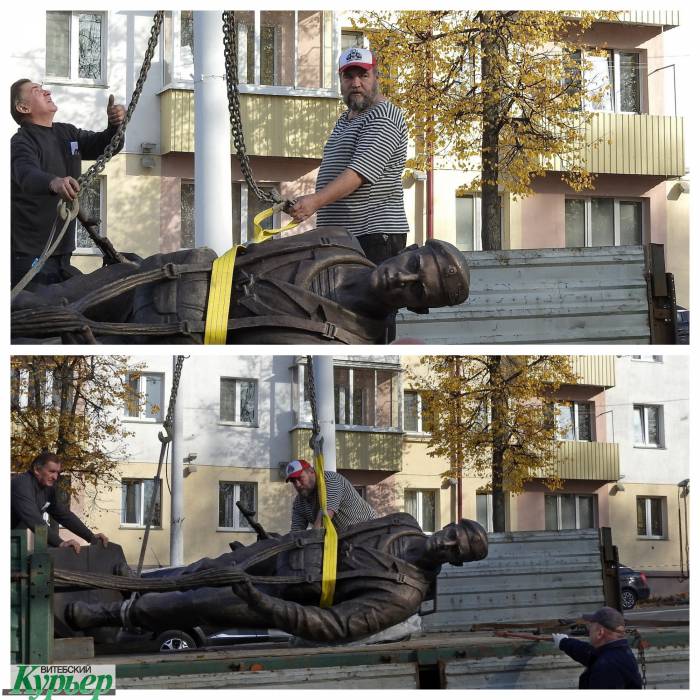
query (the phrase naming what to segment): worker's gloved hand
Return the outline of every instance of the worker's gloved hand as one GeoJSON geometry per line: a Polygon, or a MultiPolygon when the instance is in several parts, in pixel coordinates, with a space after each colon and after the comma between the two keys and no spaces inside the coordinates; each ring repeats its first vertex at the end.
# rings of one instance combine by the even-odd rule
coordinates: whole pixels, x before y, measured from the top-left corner
{"type": "Polygon", "coordinates": [[[560,648],[560,644],[563,639],[567,639],[569,635],[559,633],[555,633],[553,634],[552,635],[552,641],[555,648],[558,649],[560,648]]]}

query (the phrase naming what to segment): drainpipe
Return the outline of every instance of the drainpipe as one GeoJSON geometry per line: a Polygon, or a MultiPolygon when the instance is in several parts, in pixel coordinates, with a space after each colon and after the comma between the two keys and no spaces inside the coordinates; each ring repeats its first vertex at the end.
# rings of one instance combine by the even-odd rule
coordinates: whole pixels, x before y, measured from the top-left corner
{"type": "Polygon", "coordinates": [[[433,176],[434,158],[431,151],[428,160],[427,185],[427,212],[426,235],[428,240],[434,238],[433,195],[433,186],[434,180],[433,176]]]}
{"type": "Polygon", "coordinates": [[[231,140],[225,76],[225,65],[221,13],[213,11],[194,11],[193,16],[194,40],[195,155],[194,159],[195,181],[195,236],[196,246],[206,246],[211,248],[220,256],[232,247],[231,168],[231,140]]]}

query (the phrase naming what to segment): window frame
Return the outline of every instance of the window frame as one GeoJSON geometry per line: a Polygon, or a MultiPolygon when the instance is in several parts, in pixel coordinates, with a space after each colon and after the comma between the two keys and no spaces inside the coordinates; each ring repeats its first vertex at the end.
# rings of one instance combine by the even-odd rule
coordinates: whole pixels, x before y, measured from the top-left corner
{"type": "Polygon", "coordinates": [[[595,403],[590,401],[560,400],[555,403],[556,414],[555,415],[555,422],[558,429],[561,429],[558,418],[561,412],[561,407],[573,408],[573,419],[572,423],[574,438],[564,437],[557,437],[560,442],[568,441],[569,442],[596,442],[595,419],[595,403]],[[587,406],[588,410],[590,439],[582,439],[580,436],[580,427],[579,423],[580,411],[582,406],[587,406]]]}
{"type": "Polygon", "coordinates": [[[415,493],[417,497],[416,503],[417,521],[422,530],[427,534],[431,534],[439,530],[440,515],[439,490],[428,488],[404,488],[404,509],[408,513],[407,500],[407,493],[415,493]],[[427,530],[422,522],[423,510],[423,495],[426,493],[432,493],[434,496],[434,529],[427,530]]]}
{"type": "MultiPolygon", "coordinates": [[[[144,484],[147,482],[153,482],[154,478],[134,477],[125,477],[121,478],[122,496],[123,500],[123,489],[126,484],[139,484],[139,488],[140,508],[139,523],[125,522],[123,519],[124,510],[120,500],[119,529],[144,529],[148,526],[145,522],[145,512],[148,504],[145,501],[145,495],[144,484]]],[[[163,479],[159,478],[158,480],[159,498],[156,503],[160,502],[160,511],[158,524],[151,524],[150,529],[163,529],[163,479]]]]}
{"type": "MultiPolygon", "coordinates": [[[[95,245],[88,247],[78,246],[78,229],[83,227],[80,221],[76,219],[76,224],[74,238],[74,248],[73,255],[90,256],[101,256],[103,252],[95,245]]],[[[99,204],[99,208],[98,219],[101,227],[104,220],[105,202],[104,194],[105,192],[105,180],[104,176],[99,176],[92,182],[96,184],[98,190],[99,204]]]]}
{"type": "MultiPolygon", "coordinates": [[[[456,194],[455,195],[455,244],[458,249],[463,252],[482,251],[481,229],[482,225],[481,219],[482,213],[481,193],[456,194]],[[472,248],[463,248],[458,238],[457,203],[459,199],[471,199],[473,204],[472,209],[472,248]]],[[[504,231],[503,222],[503,207],[501,207],[502,214],[501,217],[501,230],[504,231]]]]}
{"type": "MultiPolygon", "coordinates": [[[[636,506],[640,500],[644,500],[645,504],[645,534],[639,534],[637,528],[636,535],[638,539],[647,540],[668,540],[668,528],[667,501],[665,497],[661,496],[637,496],[635,504],[636,506]],[[651,505],[652,501],[658,501],[660,505],[661,519],[661,535],[656,535],[650,534],[652,520],[651,515],[651,505]]],[[[635,512],[635,520],[636,518],[636,510],[635,512]]]]}
{"type": "Polygon", "coordinates": [[[148,377],[158,377],[161,379],[160,402],[160,411],[158,415],[153,416],[144,414],[143,409],[146,405],[141,406],[141,401],[139,401],[139,416],[132,416],[127,413],[128,407],[128,399],[125,400],[122,416],[122,421],[127,422],[152,423],[162,423],[165,415],[164,407],[165,395],[165,372],[140,372],[134,371],[127,374],[125,383],[129,384],[133,375],[139,374],[139,385],[138,394],[143,396],[148,395],[144,383],[148,377]]]}
{"type": "Polygon", "coordinates": [[[69,76],[55,76],[49,74],[45,54],[44,63],[45,74],[44,85],[72,85],[88,87],[104,87],[108,86],[107,75],[108,37],[109,31],[108,22],[109,14],[108,10],[96,10],[92,11],[84,10],[46,10],[45,17],[51,12],[71,12],[70,30],[68,38],[69,44],[69,76]],[[93,14],[102,16],[102,29],[100,59],[100,67],[101,79],[82,78],[78,77],[79,67],[79,21],[80,15],[93,14]]]}
{"type": "Polygon", "coordinates": [[[403,390],[403,396],[401,416],[402,431],[410,435],[431,435],[432,432],[424,430],[423,423],[423,392],[415,389],[408,388],[403,390]],[[416,404],[417,424],[417,430],[409,430],[406,426],[405,422],[406,418],[405,405],[405,398],[406,394],[415,394],[417,398],[416,404]]]}
{"type": "Polygon", "coordinates": [[[583,529],[590,529],[581,526],[580,498],[591,499],[592,503],[593,521],[592,529],[598,528],[598,500],[596,494],[562,493],[554,493],[552,494],[544,494],[545,504],[544,512],[545,514],[545,531],[560,531],[566,528],[562,528],[562,515],[561,496],[573,496],[575,505],[575,517],[576,525],[574,529],[578,530],[583,529]],[[546,503],[548,498],[556,498],[557,530],[546,529],[546,503]]]}
{"type": "Polygon", "coordinates": [[[633,447],[639,449],[665,449],[665,430],[664,423],[663,406],[659,404],[649,404],[633,403],[633,447]],[[652,443],[648,441],[648,427],[649,423],[648,416],[648,409],[655,409],[657,412],[657,431],[658,443],[652,443]],[[638,409],[642,409],[642,422],[641,422],[643,442],[638,442],[634,430],[634,426],[635,414],[638,409]]]}
{"type": "MultiPolygon", "coordinates": [[[[319,10],[324,13],[331,12],[331,60],[333,67],[331,73],[331,85],[326,88],[317,88],[299,87],[298,82],[298,53],[299,49],[298,38],[299,13],[309,11],[305,9],[290,9],[282,7],[278,10],[248,10],[254,13],[254,73],[253,82],[240,83],[238,89],[241,94],[286,95],[340,98],[340,82],[336,67],[336,58],[340,54],[341,28],[339,13],[332,10],[319,10]],[[293,86],[274,85],[264,85],[260,83],[260,49],[261,27],[266,25],[261,24],[261,13],[268,11],[286,11],[293,12],[294,51],[293,56],[293,86]]],[[[194,64],[181,64],[179,58],[180,42],[180,10],[171,10],[173,33],[172,48],[166,52],[171,55],[166,57],[165,40],[161,52],[165,72],[168,59],[170,59],[171,81],[167,81],[163,75],[164,88],[193,88],[193,79],[184,77],[188,70],[194,72],[194,64]]],[[[322,26],[326,26],[325,17],[322,17],[322,26]]],[[[321,64],[321,75],[324,76],[324,66],[321,64]]],[[[279,59],[275,56],[276,66],[279,59]]]]}
{"type": "MultiPolygon", "coordinates": [[[[584,247],[615,247],[623,245],[644,245],[646,238],[645,215],[645,202],[644,198],[636,197],[589,197],[572,194],[565,196],[565,208],[568,201],[584,201],[584,247]],[[614,243],[609,246],[594,246],[592,242],[592,201],[598,199],[613,200],[613,217],[614,243]],[[640,234],[641,242],[634,244],[620,244],[621,233],[620,228],[620,203],[638,203],[640,208],[640,219],[641,227],[640,234]]],[[[565,248],[577,246],[568,246],[566,239],[566,219],[565,221],[564,240],[565,248]]]]}
{"type": "Polygon", "coordinates": [[[259,382],[257,378],[253,378],[236,376],[225,376],[223,375],[219,377],[219,386],[220,390],[219,399],[219,424],[236,427],[255,428],[259,428],[259,382]],[[254,386],[254,396],[253,403],[254,421],[244,421],[240,420],[240,414],[241,382],[251,382],[254,386]],[[225,381],[229,382],[231,381],[235,382],[234,399],[234,421],[222,419],[221,390],[225,381]]]}
{"type": "Polygon", "coordinates": [[[232,527],[220,525],[220,510],[218,514],[216,532],[239,532],[254,533],[253,529],[247,522],[235,504],[237,501],[241,500],[240,489],[242,485],[249,485],[253,486],[254,502],[254,509],[257,513],[258,503],[258,483],[251,481],[239,481],[219,480],[217,483],[217,503],[221,497],[221,488],[222,484],[231,484],[234,486],[233,507],[233,511],[237,525],[231,526],[232,527]]]}
{"type": "Polygon", "coordinates": [[[607,51],[606,65],[609,66],[612,58],[612,85],[609,86],[612,99],[612,110],[601,106],[594,106],[584,95],[584,111],[595,113],[622,114],[645,114],[643,109],[646,99],[646,90],[643,78],[644,52],[640,50],[630,49],[613,49],[600,47],[596,50],[591,48],[582,50],[582,60],[589,60],[597,58],[602,58],[602,56],[593,56],[594,52],[607,51]],[[639,96],[639,111],[620,110],[621,100],[621,58],[622,54],[634,54],[638,57],[637,72],[637,80],[639,96]]]}

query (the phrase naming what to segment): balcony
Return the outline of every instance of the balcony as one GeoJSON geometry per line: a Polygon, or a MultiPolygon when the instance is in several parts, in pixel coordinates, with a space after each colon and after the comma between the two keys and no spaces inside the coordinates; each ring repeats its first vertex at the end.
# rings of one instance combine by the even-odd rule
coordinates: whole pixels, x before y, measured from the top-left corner
{"type": "Polygon", "coordinates": [[[683,118],[679,117],[643,114],[595,113],[587,131],[586,143],[598,143],[597,147],[585,148],[584,158],[585,166],[590,172],[612,174],[651,175],[666,177],[679,177],[685,174],[684,152],[685,148],[683,118]]]}
{"type": "Polygon", "coordinates": [[[572,363],[573,369],[578,376],[580,385],[599,386],[607,388],[615,386],[615,358],[612,356],[572,356],[572,363]]]}
{"type": "MultiPolygon", "coordinates": [[[[324,145],[343,107],[342,102],[334,98],[260,94],[240,94],[242,120],[247,154],[253,156],[321,159],[324,145]]],[[[161,134],[161,148],[164,155],[171,152],[194,152],[194,94],[193,90],[169,89],[160,94],[161,134]]]]}
{"type": "MultiPolygon", "coordinates": [[[[389,472],[401,472],[402,454],[402,434],[398,432],[383,432],[379,429],[358,431],[336,428],[336,464],[338,470],[365,470],[389,472]]],[[[292,445],[292,453],[295,458],[301,458],[312,462],[313,454],[309,446],[309,440],[312,434],[310,429],[298,428],[291,431],[292,445]]]]}
{"type": "Polygon", "coordinates": [[[617,481],[620,475],[619,462],[619,445],[615,443],[576,441],[561,441],[558,446],[556,461],[557,475],[566,480],[572,479],[611,482],[617,481]]]}
{"type": "MultiPolygon", "coordinates": [[[[625,11],[620,11],[616,21],[620,23],[643,26],[656,26],[669,29],[680,25],[680,12],[677,10],[627,10],[625,11]]],[[[582,12],[573,10],[570,14],[571,17],[580,17],[582,12]]]]}

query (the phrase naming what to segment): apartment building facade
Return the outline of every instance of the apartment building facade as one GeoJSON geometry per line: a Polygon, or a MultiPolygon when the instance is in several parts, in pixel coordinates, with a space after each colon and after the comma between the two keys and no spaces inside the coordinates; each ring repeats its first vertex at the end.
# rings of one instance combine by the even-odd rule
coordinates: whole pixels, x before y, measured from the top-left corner
{"type": "MultiPolygon", "coordinates": [[[[624,12],[619,23],[595,23],[584,37],[584,45],[608,52],[594,59],[597,80],[607,85],[606,102],[596,107],[590,135],[603,145],[590,151],[588,166],[597,176],[595,190],[577,194],[565,186],[555,171],[534,182],[534,195],[517,201],[503,192],[503,248],[522,248],[665,243],[668,269],[675,274],[678,303],[688,306],[688,205],[683,118],[678,107],[686,73],[675,37],[680,21],[678,11],[639,11],[624,12]]],[[[325,140],[342,108],[335,62],[340,49],[367,41],[350,26],[350,15],[332,10],[236,11],[241,112],[254,174],[262,187],[275,187],[287,198],[312,191],[325,140]]],[[[84,201],[84,207],[101,217],[103,229],[119,248],[145,255],[194,245],[194,79],[192,11],[167,11],[159,44],[122,152],[114,158],[84,201]]],[[[96,130],[104,127],[104,109],[110,92],[125,103],[130,99],[151,28],[151,14],[131,11],[60,11],[23,8],[24,22],[36,29],[34,46],[18,33],[9,37],[11,63],[14,74],[44,80],[59,107],[58,119],[96,130]]],[[[468,179],[465,173],[453,169],[448,159],[437,159],[433,191],[435,234],[466,251],[480,249],[480,206],[478,193],[457,196],[458,188],[468,179]]],[[[234,157],[231,187],[232,244],[250,239],[253,216],[266,207],[247,186],[234,157]]],[[[424,240],[428,190],[423,181],[406,177],[404,192],[411,242],[424,240]]],[[[77,263],[85,270],[100,264],[88,237],[79,230],[77,263]]],[[[312,219],[297,231],[314,225],[312,219]]]]}

